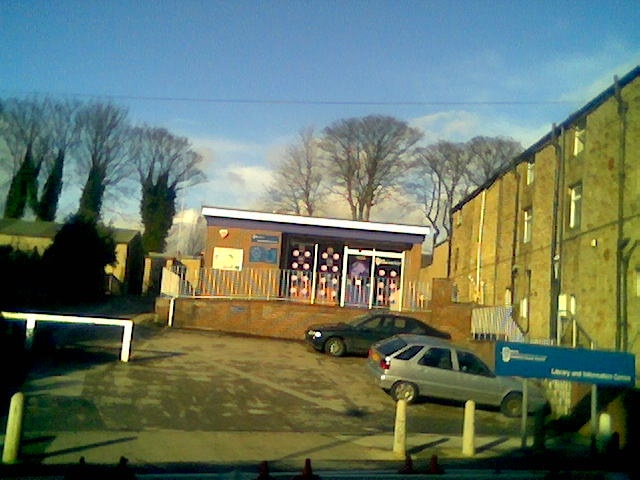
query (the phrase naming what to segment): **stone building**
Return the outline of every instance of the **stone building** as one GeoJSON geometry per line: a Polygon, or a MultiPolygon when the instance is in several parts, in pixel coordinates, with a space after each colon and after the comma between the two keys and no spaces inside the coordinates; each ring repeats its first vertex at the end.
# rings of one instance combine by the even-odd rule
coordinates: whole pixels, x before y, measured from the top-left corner
{"type": "Polygon", "coordinates": [[[528,339],[564,344],[627,351],[640,355],[640,196],[640,67],[636,67],[563,122],[553,126],[550,132],[516,158],[487,182],[454,207],[449,276],[454,281],[459,302],[471,301],[483,305],[513,305],[513,318],[528,339]]]}

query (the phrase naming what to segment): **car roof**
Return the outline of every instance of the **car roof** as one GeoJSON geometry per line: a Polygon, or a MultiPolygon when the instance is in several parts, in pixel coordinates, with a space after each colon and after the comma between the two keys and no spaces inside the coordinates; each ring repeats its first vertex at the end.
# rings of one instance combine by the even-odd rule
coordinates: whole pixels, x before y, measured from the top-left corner
{"type": "Polygon", "coordinates": [[[443,346],[445,345],[450,347],[463,348],[458,347],[447,340],[442,338],[424,335],[408,334],[399,334],[395,336],[404,340],[408,344],[432,345],[443,346]]]}

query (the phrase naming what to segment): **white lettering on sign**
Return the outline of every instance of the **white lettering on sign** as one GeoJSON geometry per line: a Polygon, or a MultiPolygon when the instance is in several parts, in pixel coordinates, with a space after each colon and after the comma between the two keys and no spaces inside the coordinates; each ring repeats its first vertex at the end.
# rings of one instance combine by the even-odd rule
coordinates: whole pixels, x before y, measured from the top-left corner
{"type": "Polygon", "coordinates": [[[544,362],[548,359],[546,355],[538,355],[534,354],[522,353],[519,350],[504,346],[501,351],[502,361],[506,363],[512,360],[519,360],[539,362],[544,362]]]}

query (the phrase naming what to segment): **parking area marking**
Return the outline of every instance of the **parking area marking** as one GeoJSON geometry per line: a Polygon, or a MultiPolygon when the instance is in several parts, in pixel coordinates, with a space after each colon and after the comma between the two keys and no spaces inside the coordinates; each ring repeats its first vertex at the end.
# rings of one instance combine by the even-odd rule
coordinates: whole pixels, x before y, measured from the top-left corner
{"type": "Polygon", "coordinates": [[[316,396],[312,396],[302,393],[294,388],[290,388],[277,383],[229,366],[218,365],[217,368],[237,376],[268,387],[295,397],[306,402],[314,404],[319,407],[328,409],[342,413],[346,411],[346,405],[341,399],[329,399],[316,396]]]}

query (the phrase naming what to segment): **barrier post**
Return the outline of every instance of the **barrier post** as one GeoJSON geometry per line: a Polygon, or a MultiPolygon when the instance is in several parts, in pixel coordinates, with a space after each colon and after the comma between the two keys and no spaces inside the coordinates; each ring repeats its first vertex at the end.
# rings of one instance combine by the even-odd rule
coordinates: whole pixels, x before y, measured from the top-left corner
{"type": "Polygon", "coordinates": [[[403,399],[397,400],[395,423],[394,434],[393,453],[400,457],[406,457],[406,410],[407,402],[403,399]]]}
{"type": "Polygon", "coordinates": [[[475,456],[475,450],[475,401],[469,400],[465,404],[464,417],[462,443],[462,452],[463,456],[475,456]]]}
{"type": "Polygon", "coordinates": [[[132,337],[133,333],[133,321],[129,321],[123,325],[122,345],[120,359],[123,362],[128,362],[130,357],[132,337]]]}
{"type": "Polygon", "coordinates": [[[2,462],[6,464],[12,464],[17,463],[20,449],[20,443],[22,432],[22,426],[24,407],[24,393],[18,392],[12,396],[10,403],[10,407],[5,438],[2,458],[2,462]]]}

